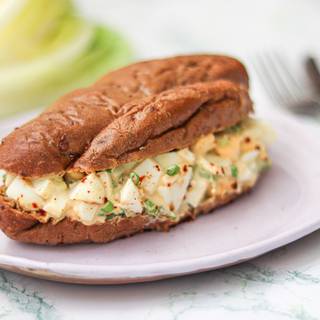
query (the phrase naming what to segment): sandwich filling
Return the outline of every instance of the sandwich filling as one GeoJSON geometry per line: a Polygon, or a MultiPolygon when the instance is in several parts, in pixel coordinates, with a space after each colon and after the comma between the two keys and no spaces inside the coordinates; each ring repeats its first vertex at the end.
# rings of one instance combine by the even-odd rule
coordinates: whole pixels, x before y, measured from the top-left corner
{"type": "Polygon", "coordinates": [[[127,163],[118,167],[88,174],[68,171],[61,175],[49,176],[35,179],[25,178],[0,170],[0,184],[3,196],[16,208],[28,213],[44,224],[49,221],[56,223],[67,217],[73,220],[77,220],[86,225],[103,223],[107,220],[114,220],[131,217],[138,214],[147,215],[151,221],[169,219],[178,220],[192,208],[196,208],[208,199],[223,198],[229,194],[240,193],[254,185],[261,172],[271,165],[267,154],[265,145],[271,140],[272,134],[266,126],[252,119],[247,119],[236,125],[219,133],[203,136],[188,148],[173,151],[136,162],[127,163]]]}

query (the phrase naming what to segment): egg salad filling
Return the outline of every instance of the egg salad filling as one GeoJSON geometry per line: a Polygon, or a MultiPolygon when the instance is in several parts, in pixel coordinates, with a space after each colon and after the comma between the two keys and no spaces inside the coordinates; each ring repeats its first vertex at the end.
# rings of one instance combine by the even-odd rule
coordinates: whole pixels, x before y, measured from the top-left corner
{"type": "Polygon", "coordinates": [[[50,219],[54,224],[67,217],[89,225],[119,219],[131,217],[138,214],[146,215],[152,220],[179,219],[191,208],[197,207],[207,200],[225,196],[229,194],[240,193],[245,189],[254,185],[260,173],[270,165],[265,145],[272,139],[272,133],[266,126],[255,120],[247,119],[239,124],[219,133],[203,136],[193,145],[189,148],[173,151],[140,161],[128,163],[115,168],[88,174],[66,172],[62,175],[50,176],[34,179],[23,178],[0,170],[0,185],[3,195],[17,208],[26,211],[41,222],[46,222],[50,219]]]}

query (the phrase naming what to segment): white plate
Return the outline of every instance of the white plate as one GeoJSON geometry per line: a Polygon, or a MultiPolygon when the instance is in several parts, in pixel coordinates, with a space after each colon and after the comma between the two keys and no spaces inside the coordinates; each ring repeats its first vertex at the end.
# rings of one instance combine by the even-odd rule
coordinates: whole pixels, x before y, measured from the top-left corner
{"type": "MultiPolygon", "coordinates": [[[[217,210],[212,214],[201,217],[194,222],[184,223],[175,228],[168,233],[150,232],[104,245],[85,245],[49,247],[20,244],[10,240],[4,235],[0,234],[0,266],[5,269],[53,280],[78,283],[111,284],[150,281],[219,268],[250,259],[291,242],[320,228],[319,186],[320,182],[320,154],[319,131],[315,131],[291,119],[271,121],[278,134],[278,141],[269,149],[274,163],[273,167],[262,179],[254,191],[231,204],[217,210]]],[[[14,126],[13,121],[9,126],[14,126]]]]}

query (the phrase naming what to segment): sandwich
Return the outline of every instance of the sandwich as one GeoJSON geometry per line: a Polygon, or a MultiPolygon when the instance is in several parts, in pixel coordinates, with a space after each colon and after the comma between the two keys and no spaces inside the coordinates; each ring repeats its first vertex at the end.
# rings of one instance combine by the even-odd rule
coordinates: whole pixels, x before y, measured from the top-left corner
{"type": "Polygon", "coordinates": [[[266,148],[267,136],[265,126],[252,118],[253,107],[248,92],[248,75],[243,65],[234,58],[212,55],[194,55],[140,62],[109,73],[90,87],[74,91],[64,96],[33,120],[16,129],[3,140],[0,146],[0,228],[8,237],[22,242],[48,245],[86,243],[104,243],[148,230],[166,230],[183,221],[193,219],[235,199],[253,188],[264,170],[270,166],[266,148]]]}

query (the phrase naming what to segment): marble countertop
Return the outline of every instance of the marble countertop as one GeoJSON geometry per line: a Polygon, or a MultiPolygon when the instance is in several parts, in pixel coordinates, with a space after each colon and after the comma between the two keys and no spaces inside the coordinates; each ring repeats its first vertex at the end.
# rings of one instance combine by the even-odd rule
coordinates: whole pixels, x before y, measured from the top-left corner
{"type": "MultiPolygon", "coordinates": [[[[301,240],[251,261],[228,268],[190,276],[150,283],[115,286],[91,286],[69,285],[34,279],[0,270],[0,319],[10,320],[25,319],[48,320],[65,319],[169,319],[175,320],[198,319],[284,319],[311,320],[320,318],[320,238],[320,230],[301,240]]],[[[252,81],[252,93],[259,115],[280,112],[266,97],[252,69],[251,61],[258,52],[276,50],[284,54],[291,63],[296,62],[306,53],[320,54],[319,34],[320,30],[320,2],[316,0],[280,0],[262,1],[246,0],[242,1],[230,0],[224,1],[196,0],[139,0],[135,1],[123,0],[93,0],[89,1],[79,0],[80,7],[86,15],[120,29],[133,42],[138,58],[145,58],[184,53],[199,52],[221,52],[240,57],[248,65],[252,81]]]]}
{"type": "Polygon", "coordinates": [[[176,320],[197,319],[243,319],[247,320],[256,319],[283,319],[310,320],[319,319],[320,311],[319,299],[320,289],[320,255],[319,251],[320,231],[300,241],[275,251],[255,260],[225,269],[190,276],[150,283],[118,286],[87,286],[53,283],[42,280],[37,280],[7,272],[0,271],[0,319],[28,319],[45,320],[68,319],[143,319],[149,320],[164,319],[176,320]]]}

